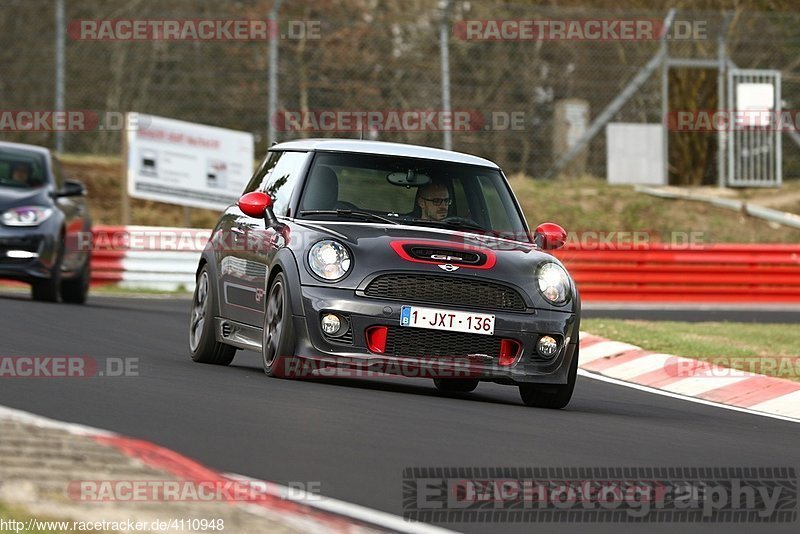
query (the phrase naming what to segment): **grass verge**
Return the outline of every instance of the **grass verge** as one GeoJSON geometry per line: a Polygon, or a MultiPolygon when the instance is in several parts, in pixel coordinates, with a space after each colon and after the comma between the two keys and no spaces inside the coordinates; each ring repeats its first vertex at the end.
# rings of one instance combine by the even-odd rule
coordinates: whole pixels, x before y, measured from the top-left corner
{"type": "MultiPolygon", "coordinates": [[[[556,222],[570,232],[648,232],[651,241],[674,243],[687,234],[698,232],[703,243],[800,243],[800,230],[782,226],[738,212],[696,201],[662,199],[636,192],[632,186],[609,186],[604,180],[588,177],[574,180],[536,181],[521,175],[516,175],[509,180],[529,223],[533,227],[544,221],[556,222]]],[[[800,183],[786,183],[781,192],[785,195],[800,194],[800,183]]]]}
{"type": "Polygon", "coordinates": [[[697,323],[662,321],[653,322],[649,321],[608,319],[583,319],[581,323],[581,329],[602,337],[635,345],[650,351],[706,361],[725,367],[800,381],[800,328],[791,324],[764,324],[721,322],[701,322],[697,323]]]}

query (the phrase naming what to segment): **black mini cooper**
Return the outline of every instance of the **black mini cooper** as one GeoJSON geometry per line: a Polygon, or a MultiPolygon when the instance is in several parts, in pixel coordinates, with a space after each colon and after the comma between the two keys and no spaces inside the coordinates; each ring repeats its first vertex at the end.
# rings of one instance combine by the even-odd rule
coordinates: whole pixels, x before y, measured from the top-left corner
{"type": "Polygon", "coordinates": [[[562,246],[566,237],[563,228],[546,222],[531,233],[502,171],[493,162],[469,155],[431,148],[383,142],[321,139],[287,142],[273,146],[249,183],[237,205],[230,206],[221,217],[200,259],[191,313],[189,344],[193,361],[225,365],[231,363],[237,348],[261,352],[265,373],[278,377],[359,377],[387,374],[432,378],[441,391],[469,393],[485,380],[519,387],[524,404],[558,409],[567,405],[574,389],[578,362],[580,301],[573,279],[547,250],[562,246]]]}

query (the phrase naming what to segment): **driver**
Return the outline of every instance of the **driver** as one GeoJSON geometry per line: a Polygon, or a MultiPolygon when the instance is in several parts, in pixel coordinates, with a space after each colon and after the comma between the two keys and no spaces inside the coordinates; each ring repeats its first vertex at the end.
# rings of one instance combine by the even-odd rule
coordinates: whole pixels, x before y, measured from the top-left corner
{"type": "Polygon", "coordinates": [[[448,187],[443,183],[439,182],[432,182],[417,189],[416,203],[420,207],[421,211],[420,219],[427,220],[441,221],[448,216],[449,208],[452,202],[450,196],[448,187]]]}
{"type": "Polygon", "coordinates": [[[11,178],[17,183],[24,185],[28,185],[30,176],[30,170],[28,165],[19,163],[14,165],[12,169],[11,178]]]}

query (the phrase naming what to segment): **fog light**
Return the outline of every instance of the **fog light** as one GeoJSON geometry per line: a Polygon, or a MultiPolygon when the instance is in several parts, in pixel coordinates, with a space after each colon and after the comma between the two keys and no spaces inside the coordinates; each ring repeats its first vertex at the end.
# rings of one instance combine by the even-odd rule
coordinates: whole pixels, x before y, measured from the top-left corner
{"type": "Polygon", "coordinates": [[[8,258],[21,259],[30,259],[38,257],[38,252],[33,252],[21,250],[9,250],[5,253],[8,258]]]}
{"type": "Polygon", "coordinates": [[[553,337],[549,336],[542,336],[539,340],[537,344],[537,351],[542,357],[549,358],[553,356],[557,353],[558,349],[558,342],[553,337]]]}
{"type": "Polygon", "coordinates": [[[327,314],[322,317],[321,322],[321,326],[324,333],[328,335],[335,335],[340,329],[342,324],[340,319],[337,315],[333,314],[327,314]]]}

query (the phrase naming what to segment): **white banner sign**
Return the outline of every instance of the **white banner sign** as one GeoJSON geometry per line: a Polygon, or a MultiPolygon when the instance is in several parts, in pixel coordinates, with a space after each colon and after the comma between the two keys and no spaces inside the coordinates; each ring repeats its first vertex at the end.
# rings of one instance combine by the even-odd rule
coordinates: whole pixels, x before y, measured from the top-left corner
{"type": "Polygon", "coordinates": [[[128,155],[127,170],[128,192],[131,197],[202,208],[223,209],[237,200],[253,173],[254,149],[253,134],[137,113],[127,113],[127,149],[128,155]]]}

